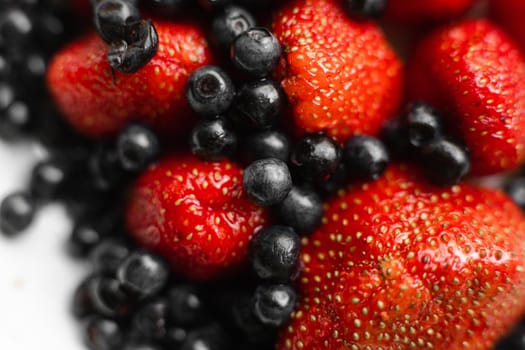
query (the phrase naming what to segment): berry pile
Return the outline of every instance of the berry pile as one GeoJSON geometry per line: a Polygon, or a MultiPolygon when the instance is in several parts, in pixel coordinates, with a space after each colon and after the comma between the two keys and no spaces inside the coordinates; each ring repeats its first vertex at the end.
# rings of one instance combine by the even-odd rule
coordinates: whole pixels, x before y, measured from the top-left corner
{"type": "Polygon", "coordinates": [[[89,273],[74,292],[72,312],[82,326],[85,343],[90,350],[298,350],[461,349],[524,349],[525,277],[525,177],[520,169],[525,162],[525,30],[517,18],[522,2],[492,0],[482,18],[465,19],[475,0],[294,0],[284,1],[238,0],[11,0],[0,3],[0,137],[9,142],[31,137],[47,148],[49,157],[35,165],[25,189],[5,197],[0,205],[0,232],[13,239],[29,227],[40,207],[55,200],[64,204],[74,224],[68,243],[70,255],[89,263],[89,273]],[[389,28],[411,27],[419,31],[418,38],[396,38],[411,51],[406,63],[399,57],[379,23],[389,28]],[[505,191],[483,188],[472,177],[506,173],[505,191]]]}

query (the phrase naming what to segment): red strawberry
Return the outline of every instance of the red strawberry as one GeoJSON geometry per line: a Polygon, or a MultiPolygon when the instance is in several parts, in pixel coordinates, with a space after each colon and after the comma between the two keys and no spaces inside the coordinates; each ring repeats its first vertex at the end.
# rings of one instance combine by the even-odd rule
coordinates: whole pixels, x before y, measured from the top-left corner
{"type": "Polygon", "coordinates": [[[274,20],[273,29],[284,48],[284,58],[279,75],[283,77],[282,84],[292,106],[296,126],[303,132],[311,132],[324,130],[331,136],[341,142],[356,133],[377,134],[384,120],[395,113],[399,105],[402,89],[401,81],[402,65],[399,59],[389,46],[380,28],[373,22],[357,22],[350,19],[342,7],[341,0],[297,0],[285,5],[278,13],[274,20]]]}
{"type": "Polygon", "coordinates": [[[165,133],[181,135],[188,130],[195,119],[185,100],[184,89],[186,81],[190,73],[199,67],[211,62],[211,54],[200,28],[193,25],[167,22],[155,22],[159,37],[159,49],[155,57],[144,67],[134,74],[122,74],[115,71],[115,82],[107,60],[108,46],[94,33],[71,44],[56,55],[50,64],[47,77],[49,89],[62,112],[70,123],[82,133],[97,137],[106,136],[114,133],[130,120],[140,120],[148,123],[165,133]]]}
{"type": "Polygon", "coordinates": [[[502,193],[465,184],[445,189],[431,185],[411,167],[397,164],[390,167],[378,181],[356,185],[328,203],[324,224],[303,243],[302,256],[304,267],[299,288],[302,295],[288,328],[281,335],[278,350],[324,349],[328,350],[373,349],[458,349],[489,350],[494,343],[525,311],[525,219],[519,209],[502,193]]]}
{"type": "Polygon", "coordinates": [[[494,18],[503,27],[518,40],[523,49],[525,49],[525,26],[523,22],[522,14],[525,13],[525,1],[521,0],[490,0],[490,12],[494,18]]]}
{"type": "Polygon", "coordinates": [[[448,19],[458,17],[464,14],[474,4],[475,0],[419,0],[415,1],[399,0],[389,0],[388,3],[385,17],[398,21],[405,21],[422,23],[428,21],[432,21],[448,19]]]}
{"type": "Polygon", "coordinates": [[[472,173],[478,175],[491,174],[516,167],[525,159],[525,59],[511,40],[498,28],[486,20],[470,20],[444,28],[427,37],[416,51],[409,68],[408,77],[408,98],[430,102],[442,110],[451,127],[469,146],[472,158],[472,173]]]}
{"type": "Polygon", "coordinates": [[[127,213],[127,222],[129,230],[140,245],[156,251],[168,259],[177,273],[195,280],[204,280],[222,275],[245,261],[248,243],[252,235],[267,221],[266,211],[251,202],[245,197],[242,185],[242,169],[227,161],[212,163],[203,162],[191,156],[167,158],[144,173],[132,190],[127,213]]]}

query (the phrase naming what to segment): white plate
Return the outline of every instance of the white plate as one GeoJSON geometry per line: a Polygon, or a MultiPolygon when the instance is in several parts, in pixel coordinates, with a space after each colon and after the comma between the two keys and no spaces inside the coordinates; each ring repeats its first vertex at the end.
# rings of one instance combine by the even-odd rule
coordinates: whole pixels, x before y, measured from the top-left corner
{"type": "MultiPolygon", "coordinates": [[[[68,257],[64,250],[64,244],[71,228],[62,208],[56,205],[43,208],[30,230],[13,239],[8,239],[0,234],[0,350],[11,350],[50,349],[55,350],[86,350],[81,341],[78,325],[70,314],[70,303],[73,290],[86,273],[84,266],[68,257]]],[[[32,165],[41,156],[35,147],[27,144],[21,145],[10,145],[0,142],[0,199],[15,190],[23,189],[27,182],[32,165]]]]}

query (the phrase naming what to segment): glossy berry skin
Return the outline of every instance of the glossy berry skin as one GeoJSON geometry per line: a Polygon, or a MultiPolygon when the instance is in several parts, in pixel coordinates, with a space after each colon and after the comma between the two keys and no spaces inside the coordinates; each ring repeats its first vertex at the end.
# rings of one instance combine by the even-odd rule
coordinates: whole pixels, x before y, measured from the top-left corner
{"type": "Polygon", "coordinates": [[[116,145],[119,163],[122,168],[128,171],[137,172],[143,169],[157,159],[160,152],[160,143],[157,136],[152,130],[145,126],[137,123],[133,123],[128,125],[119,133],[116,145]]]}
{"type": "Polygon", "coordinates": [[[278,62],[281,55],[281,48],[279,42],[273,34],[268,29],[261,27],[253,27],[238,36],[231,45],[230,56],[233,63],[238,69],[247,74],[254,77],[264,77],[274,70],[278,62]]]}
{"type": "Polygon", "coordinates": [[[244,171],[243,178],[243,186],[246,193],[249,198],[262,207],[274,205],[282,201],[288,194],[292,187],[292,180],[291,175],[287,166],[284,162],[275,158],[268,158],[255,161],[248,166],[244,171]]]}
{"type": "Polygon", "coordinates": [[[471,153],[473,175],[488,175],[515,168],[525,160],[525,63],[525,59],[516,46],[503,31],[487,20],[478,19],[465,21],[443,28],[426,37],[415,51],[410,64],[407,93],[409,99],[426,101],[440,111],[451,132],[464,141],[471,153]],[[429,76],[433,77],[430,82],[429,76]]]}
{"type": "Polygon", "coordinates": [[[229,52],[231,44],[232,44],[236,37],[245,32],[249,29],[255,26],[256,23],[254,17],[245,9],[238,6],[232,5],[227,7],[213,18],[211,34],[214,45],[224,52],[229,52]]]}
{"type": "Polygon", "coordinates": [[[242,170],[228,160],[212,163],[203,162],[192,156],[178,156],[174,155],[161,161],[149,169],[140,177],[131,190],[126,214],[128,230],[138,243],[146,248],[154,250],[166,258],[175,272],[185,277],[195,280],[206,280],[227,274],[247,260],[247,246],[251,236],[267,222],[267,213],[246,198],[242,185],[242,170]]]}
{"type": "Polygon", "coordinates": [[[441,21],[453,19],[459,17],[468,11],[476,1],[474,0],[424,0],[416,1],[394,0],[388,0],[385,17],[390,20],[403,23],[419,23],[421,24],[430,21],[441,21]]]}
{"type": "Polygon", "coordinates": [[[291,227],[275,225],[267,227],[259,231],[252,239],[250,245],[250,257],[252,264],[254,270],[261,279],[280,281],[287,281],[294,277],[296,273],[300,247],[300,238],[291,227]]]}
{"type": "Polygon", "coordinates": [[[210,120],[203,120],[192,130],[190,142],[192,154],[193,154],[203,160],[211,160],[209,161],[225,159],[233,154],[237,145],[237,137],[226,119],[222,117],[217,117],[216,119],[210,120]]]}
{"type": "Polygon", "coordinates": [[[374,22],[368,21],[362,22],[351,20],[343,6],[343,0],[296,0],[290,2],[286,2],[274,18],[273,31],[283,47],[283,59],[277,70],[277,74],[290,103],[297,131],[305,133],[324,131],[337,141],[341,143],[354,134],[377,134],[385,120],[395,114],[399,106],[402,90],[402,64],[387,42],[382,32],[374,22]]]}
{"type": "Polygon", "coordinates": [[[88,316],[93,314],[95,310],[91,296],[89,291],[90,285],[98,276],[94,275],[90,275],[79,284],[75,290],[73,295],[71,309],[73,315],[78,319],[83,319],[88,316]]]}
{"type": "Polygon", "coordinates": [[[470,170],[470,161],[468,152],[461,146],[448,140],[442,139],[424,146],[421,150],[420,156],[426,173],[430,180],[434,183],[439,185],[448,186],[458,183],[470,170]]]}
{"type": "Polygon", "coordinates": [[[130,252],[130,248],[126,244],[114,239],[106,239],[96,246],[90,254],[90,260],[92,269],[94,272],[110,276],[115,276],[118,268],[122,262],[126,259],[130,252]]]}
{"type": "Polygon", "coordinates": [[[154,57],[157,52],[159,44],[159,37],[154,25],[150,20],[141,20],[126,27],[126,40],[118,40],[111,43],[107,56],[108,62],[112,68],[123,73],[134,73],[144,66],[154,57]]]}
{"type": "Polygon", "coordinates": [[[289,320],[297,300],[297,296],[293,288],[287,285],[281,284],[274,285],[262,285],[257,288],[254,295],[254,315],[264,324],[276,327],[282,326],[289,320]]]}
{"type": "Polygon", "coordinates": [[[229,76],[219,67],[210,65],[195,70],[189,77],[186,88],[186,97],[191,108],[196,112],[204,116],[211,116],[211,117],[225,113],[229,108],[235,95],[235,88],[229,76]]]}
{"type": "Polygon", "coordinates": [[[48,159],[50,160],[43,161],[37,164],[32,171],[30,183],[30,192],[32,193],[33,197],[39,200],[51,200],[56,199],[66,191],[69,184],[70,176],[73,171],[70,165],[66,161],[58,159],[48,159]]]}
{"type": "Polygon", "coordinates": [[[362,135],[351,137],[346,143],[343,150],[343,160],[352,175],[364,179],[376,179],[384,173],[389,161],[389,154],[384,144],[378,138],[362,135]]]}
{"type": "Polygon", "coordinates": [[[47,84],[52,96],[68,122],[81,133],[95,137],[114,135],[130,121],[137,120],[153,126],[155,130],[164,135],[168,134],[172,137],[186,135],[195,119],[186,102],[184,90],[188,76],[196,69],[211,62],[211,54],[204,37],[203,31],[198,26],[187,24],[179,24],[158,21],[154,23],[158,33],[159,43],[159,50],[153,59],[135,74],[131,75],[116,73],[114,81],[106,57],[107,45],[94,33],[78,39],[54,55],[47,72],[47,84]]]}
{"type": "Polygon", "coordinates": [[[525,210],[525,178],[521,177],[516,178],[512,179],[505,185],[505,191],[514,202],[524,210],[525,210]]]}
{"type": "Polygon", "coordinates": [[[244,141],[241,151],[245,159],[249,161],[266,158],[277,158],[287,163],[289,156],[291,147],[289,138],[286,134],[278,130],[265,130],[248,135],[244,141]]]}
{"type": "Polygon", "coordinates": [[[118,323],[112,320],[98,317],[93,317],[86,323],[84,337],[87,347],[91,350],[114,350],[119,348],[122,344],[124,340],[124,336],[123,331],[118,323]]]}
{"type": "Polygon", "coordinates": [[[134,331],[146,339],[161,340],[167,335],[169,324],[169,305],[167,301],[163,299],[158,299],[149,302],[143,305],[133,314],[132,325],[134,331]]]}
{"type": "Polygon", "coordinates": [[[138,9],[131,1],[121,0],[103,0],[97,2],[94,12],[94,21],[97,31],[108,44],[118,40],[126,40],[126,27],[133,22],[137,22],[140,18],[140,13],[138,9]]]}
{"type": "Polygon", "coordinates": [[[284,99],[281,89],[277,83],[271,80],[264,79],[244,84],[239,90],[234,101],[230,114],[234,122],[242,126],[246,126],[250,128],[261,129],[267,129],[276,124],[279,115],[284,107],[284,99]]]}
{"type": "Polygon", "coordinates": [[[323,215],[323,203],[321,198],[313,189],[306,187],[301,187],[293,186],[292,188],[286,197],[277,207],[278,214],[283,224],[293,227],[298,233],[309,233],[320,225],[323,215]]]}
{"type": "Polygon", "coordinates": [[[169,269],[165,261],[157,256],[146,252],[138,251],[132,253],[122,262],[117,271],[117,277],[123,288],[131,294],[142,298],[152,296],[161,291],[167,283],[169,276],[169,269]]]}
{"type": "Polygon", "coordinates": [[[385,10],[388,2],[387,0],[344,0],[344,5],[347,10],[351,16],[355,17],[374,18],[381,16],[385,10]]]}
{"type": "Polygon", "coordinates": [[[410,105],[406,113],[404,122],[406,127],[410,144],[415,147],[420,147],[437,140],[442,137],[443,127],[441,118],[433,108],[427,104],[421,103],[415,103],[410,105]]]}
{"type": "Polygon", "coordinates": [[[290,160],[296,170],[301,177],[312,180],[323,180],[330,176],[336,169],[341,159],[341,149],[332,139],[323,133],[310,134],[302,138],[294,147],[291,154],[290,160]]]}
{"type": "Polygon", "coordinates": [[[367,339],[374,339],[375,346],[385,348],[403,348],[411,343],[431,344],[434,349],[460,349],[466,341],[471,349],[489,350],[500,336],[521,317],[525,308],[525,289],[523,264],[525,260],[525,221],[521,212],[503,193],[465,184],[444,188],[431,185],[417,169],[406,165],[394,164],[378,180],[365,183],[355,183],[328,202],[324,224],[302,243],[301,258],[304,266],[298,292],[301,296],[287,331],[282,333],[276,350],[325,349],[332,350],[368,344],[367,339]],[[407,319],[410,319],[411,332],[400,333],[407,319]]]}
{"type": "Polygon", "coordinates": [[[0,229],[2,233],[8,236],[13,236],[20,233],[29,227],[33,220],[36,210],[36,204],[33,198],[28,194],[24,192],[16,192],[9,195],[3,199],[0,205],[0,229]]]}
{"type": "Polygon", "coordinates": [[[105,277],[99,276],[89,281],[88,288],[88,296],[93,306],[93,310],[99,315],[114,319],[119,319],[128,316],[133,305],[132,299],[124,293],[120,283],[116,279],[109,277],[105,277]]]}
{"type": "Polygon", "coordinates": [[[14,49],[22,49],[31,43],[31,39],[35,29],[34,26],[34,22],[27,11],[24,10],[15,6],[13,6],[4,10],[0,19],[0,45],[5,48],[14,49]]]}
{"type": "Polygon", "coordinates": [[[168,291],[167,296],[170,308],[170,317],[176,325],[187,327],[193,327],[201,324],[206,321],[208,317],[204,299],[203,296],[203,291],[196,286],[187,284],[181,284],[173,287],[168,291]]]}

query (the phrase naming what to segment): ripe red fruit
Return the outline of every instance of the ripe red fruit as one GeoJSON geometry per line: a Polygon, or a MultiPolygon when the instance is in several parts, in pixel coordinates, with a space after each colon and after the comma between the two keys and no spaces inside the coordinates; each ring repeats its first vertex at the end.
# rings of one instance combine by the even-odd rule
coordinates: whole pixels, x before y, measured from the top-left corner
{"type": "Polygon", "coordinates": [[[288,328],[282,332],[277,350],[325,349],[330,350],[353,349],[459,349],[488,350],[525,311],[525,222],[522,212],[502,193],[465,184],[444,189],[430,185],[414,168],[397,164],[390,167],[384,176],[375,182],[357,184],[328,203],[323,226],[303,241],[302,260],[304,267],[299,286],[301,297],[288,328]]]}
{"type": "Polygon", "coordinates": [[[525,27],[522,16],[525,11],[525,1],[521,0],[490,0],[490,12],[494,19],[514,37],[520,44],[523,50],[525,50],[525,27]]]}
{"type": "Polygon", "coordinates": [[[192,71],[211,62],[211,53],[200,28],[189,24],[162,22],[155,22],[159,38],[159,48],[157,54],[149,63],[134,74],[122,74],[116,71],[114,82],[107,58],[108,46],[94,33],[74,42],[56,55],[50,64],[47,75],[48,87],[58,106],[68,121],[77,129],[84,134],[96,137],[101,137],[113,134],[131,120],[139,120],[150,124],[160,131],[171,136],[182,135],[187,132],[196,119],[185,101],[184,89],[186,81],[192,71]]]}
{"type": "Polygon", "coordinates": [[[458,17],[464,14],[474,4],[475,0],[419,0],[415,1],[399,0],[389,0],[387,3],[386,18],[398,21],[423,23],[427,21],[433,21],[444,20],[458,17]]]}
{"type": "Polygon", "coordinates": [[[247,199],[242,186],[242,169],[228,161],[207,163],[190,156],[179,156],[166,159],[148,170],[143,174],[132,189],[127,210],[127,225],[131,234],[141,246],[156,251],[170,261],[175,272],[193,280],[205,280],[223,275],[246,261],[248,243],[251,237],[267,220],[267,212],[247,199]]]}
{"type": "Polygon", "coordinates": [[[416,50],[409,67],[407,82],[408,86],[407,92],[409,99],[429,102],[442,111],[452,131],[462,138],[470,149],[472,160],[472,174],[480,175],[491,174],[518,167],[525,157],[525,60],[514,43],[498,28],[487,20],[469,20],[441,29],[427,37],[416,50]]]}
{"type": "Polygon", "coordinates": [[[283,47],[283,59],[277,75],[282,79],[281,83],[293,109],[293,116],[296,126],[303,132],[325,131],[336,140],[342,142],[351,136],[358,133],[377,134],[383,122],[394,114],[398,108],[402,91],[402,64],[387,42],[380,28],[373,22],[359,22],[351,20],[342,7],[342,2],[337,0],[297,0],[286,4],[278,13],[274,19],[273,30],[283,47]]]}

